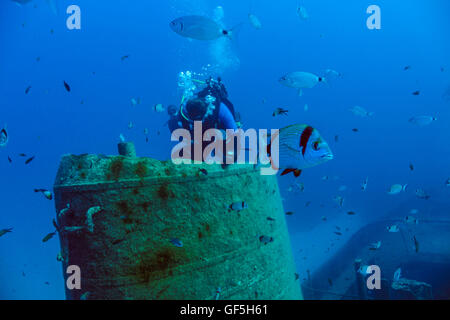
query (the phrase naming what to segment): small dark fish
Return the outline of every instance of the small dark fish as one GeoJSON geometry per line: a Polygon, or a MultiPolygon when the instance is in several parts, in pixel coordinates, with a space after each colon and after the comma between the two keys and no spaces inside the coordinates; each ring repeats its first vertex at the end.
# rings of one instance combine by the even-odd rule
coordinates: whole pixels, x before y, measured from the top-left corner
{"type": "Polygon", "coordinates": [[[42,240],[42,242],[46,242],[53,238],[56,234],[56,232],[54,232],[47,234],[42,240]]]}
{"type": "Polygon", "coordinates": [[[267,217],[267,220],[270,221],[275,221],[275,219],[270,217],[267,217]]]}
{"type": "Polygon", "coordinates": [[[22,270],[22,276],[25,277],[26,277],[25,271],[24,273],[22,270]]]}
{"type": "Polygon", "coordinates": [[[333,283],[331,278],[328,278],[328,282],[330,286],[333,286],[333,283]]]}
{"type": "Polygon", "coordinates": [[[33,156],[29,158],[25,161],[25,164],[28,164],[34,160],[35,156],[33,156]]]}
{"type": "Polygon", "coordinates": [[[311,203],[311,201],[307,201],[305,204],[305,207],[308,207],[311,203]]]}
{"type": "Polygon", "coordinates": [[[232,210],[237,211],[241,211],[247,208],[248,208],[248,206],[246,202],[244,201],[240,202],[236,202],[230,205],[229,208],[232,210]]]}
{"type": "Polygon", "coordinates": [[[14,228],[6,228],[8,229],[4,229],[0,230],[0,237],[6,234],[7,233],[11,233],[13,229],[14,228]]]}
{"type": "Polygon", "coordinates": [[[350,215],[354,215],[357,214],[353,211],[348,211],[347,214],[350,215]]]}
{"type": "Polygon", "coordinates": [[[50,283],[48,282],[43,283],[46,285],[50,285],[50,283]]]}
{"type": "Polygon", "coordinates": [[[12,163],[12,160],[9,155],[8,158],[9,163],[12,163]]]}
{"type": "Polygon", "coordinates": [[[337,235],[341,236],[343,234],[340,232],[335,231],[334,233],[337,235]]]}
{"type": "Polygon", "coordinates": [[[120,243],[124,241],[126,239],[117,239],[113,241],[112,244],[115,245],[120,243]]]}
{"type": "Polygon", "coordinates": [[[33,86],[28,86],[25,90],[25,94],[28,94],[30,90],[32,87],[33,86]]]}
{"type": "Polygon", "coordinates": [[[64,85],[65,88],[68,93],[69,91],[70,93],[71,89],[69,85],[66,81],[63,81],[64,85]]]}
{"type": "Polygon", "coordinates": [[[412,67],[408,65],[409,66],[405,66],[404,69],[404,71],[408,70],[412,67]]]}
{"type": "Polygon", "coordinates": [[[265,245],[271,242],[273,242],[274,238],[273,240],[273,237],[270,237],[268,236],[263,235],[259,237],[260,242],[261,242],[265,245]]]}
{"type": "Polygon", "coordinates": [[[88,291],[84,293],[80,296],[80,300],[88,300],[89,297],[91,293],[88,291]]]}
{"type": "Polygon", "coordinates": [[[298,273],[294,273],[295,279],[296,280],[300,279],[299,278],[299,274],[298,273]]]}
{"type": "Polygon", "coordinates": [[[208,171],[206,169],[202,168],[203,169],[199,169],[199,173],[200,172],[205,175],[208,175],[208,171]]]}
{"type": "Polygon", "coordinates": [[[338,230],[340,230],[342,229],[338,226],[336,226],[334,227],[338,230]]]}
{"type": "Polygon", "coordinates": [[[129,55],[125,55],[121,57],[121,61],[125,61],[124,60],[129,58],[129,55]]]}
{"type": "Polygon", "coordinates": [[[19,156],[22,157],[26,157],[26,154],[22,153],[20,153],[19,156]]]}
{"type": "Polygon", "coordinates": [[[336,143],[339,142],[339,136],[337,135],[335,135],[334,139],[336,143]]]}
{"type": "Polygon", "coordinates": [[[37,192],[41,192],[48,200],[52,200],[53,198],[52,192],[45,189],[34,189],[34,192],[39,193],[37,192]]]}
{"type": "Polygon", "coordinates": [[[52,222],[53,225],[58,232],[60,229],[60,228],[55,219],[53,219],[52,222]]]}
{"type": "Polygon", "coordinates": [[[170,241],[174,246],[182,248],[180,247],[183,247],[183,245],[182,241],[177,238],[173,238],[171,239],[170,240],[170,241]]]}
{"type": "Polygon", "coordinates": [[[441,67],[440,70],[442,72],[446,71],[445,70],[444,67],[441,67]]]}
{"type": "Polygon", "coordinates": [[[291,211],[289,211],[284,214],[288,215],[292,215],[295,213],[291,211]]]}
{"type": "Polygon", "coordinates": [[[352,131],[355,132],[359,132],[359,129],[357,128],[353,128],[352,131]]]}
{"type": "Polygon", "coordinates": [[[419,251],[419,243],[415,236],[414,237],[414,247],[417,254],[419,251]]]}
{"type": "Polygon", "coordinates": [[[413,171],[414,171],[414,166],[411,162],[409,165],[410,170],[413,171]]]}
{"type": "Polygon", "coordinates": [[[273,117],[277,116],[278,115],[286,115],[287,117],[288,113],[288,110],[287,110],[280,108],[276,108],[272,115],[273,115],[273,117]]]}
{"type": "Polygon", "coordinates": [[[417,96],[420,95],[420,91],[416,91],[411,94],[417,96]]]}
{"type": "Polygon", "coordinates": [[[321,219],[324,221],[327,221],[327,217],[323,216],[321,219]]]}

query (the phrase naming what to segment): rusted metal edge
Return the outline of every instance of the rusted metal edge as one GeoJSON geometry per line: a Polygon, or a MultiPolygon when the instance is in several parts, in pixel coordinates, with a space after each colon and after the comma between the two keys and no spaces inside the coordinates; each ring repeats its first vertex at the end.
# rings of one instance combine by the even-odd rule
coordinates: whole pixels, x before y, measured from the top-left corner
{"type": "Polygon", "coordinates": [[[243,169],[229,169],[221,171],[209,172],[207,176],[189,176],[185,177],[181,176],[151,177],[144,178],[124,179],[117,181],[107,181],[95,183],[62,185],[54,185],[54,191],[75,191],[79,192],[119,189],[123,189],[141,187],[144,185],[156,185],[156,186],[169,183],[188,183],[201,180],[207,180],[231,176],[233,175],[248,174],[254,173],[261,169],[252,167],[248,167],[243,169]]]}

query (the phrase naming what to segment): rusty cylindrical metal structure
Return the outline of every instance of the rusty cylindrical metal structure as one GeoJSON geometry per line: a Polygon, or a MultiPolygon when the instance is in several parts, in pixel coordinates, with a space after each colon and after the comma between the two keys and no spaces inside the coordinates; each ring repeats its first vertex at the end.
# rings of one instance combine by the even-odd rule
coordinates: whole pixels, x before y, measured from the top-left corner
{"type": "Polygon", "coordinates": [[[69,265],[78,265],[81,270],[81,290],[66,288],[66,299],[303,299],[296,275],[285,218],[276,177],[260,175],[260,170],[250,165],[230,165],[223,169],[220,165],[175,165],[171,162],[161,162],[150,158],[92,155],[67,155],[62,158],[55,182],[54,189],[64,277],[68,276],[65,271],[69,265]],[[244,200],[249,207],[241,211],[231,210],[230,205],[244,200]],[[271,237],[273,242],[261,241],[261,236],[271,237]]]}

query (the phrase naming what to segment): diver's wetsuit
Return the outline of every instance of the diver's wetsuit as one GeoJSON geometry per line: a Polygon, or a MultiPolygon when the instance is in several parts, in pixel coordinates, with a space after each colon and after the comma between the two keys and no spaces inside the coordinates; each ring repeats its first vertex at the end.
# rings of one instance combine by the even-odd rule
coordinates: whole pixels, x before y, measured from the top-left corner
{"type": "MultiPolygon", "coordinates": [[[[237,126],[232,112],[226,104],[222,103],[220,104],[216,119],[207,119],[203,123],[203,131],[214,128],[221,130],[231,129],[236,130],[237,126]]],[[[181,116],[180,111],[176,114],[171,116],[168,122],[168,126],[170,131],[172,132],[177,129],[182,128],[186,129],[192,132],[193,128],[193,123],[189,122],[181,116]]]]}
{"type": "MultiPolygon", "coordinates": [[[[207,82],[208,86],[197,94],[197,98],[205,101],[207,96],[211,96],[217,99],[213,102],[215,107],[209,115],[198,121],[202,121],[202,136],[209,129],[225,130],[230,129],[237,130],[238,126],[236,122],[234,106],[228,99],[228,95],[225,88],[220,80],[211,85],[212,82],[207,82]]],[[[172,132],[177,129],[182,128],[189,130],[191,134],[191,140],[194,135],[194,122],[186,109],[186,102],[177,113],[171,115],[168,124],[169,130],[172,132]]],[[[210,142],[203,141],[203,150],[210,142]]],[[[223,152],[224,158],[225,156],[225,152],[223,152]]]]}
{"type": "MultiPolygon", "coordinates": [[[[228,93],[220,78],[216,80],[210,78],[205,81],[207,85],[204,89],[197,93],[197,98],[205,100],[207,96],[211,96],[215,98],[214,104],[215,108],[212,113],[212,114],[202,120],[202,125],[203,131],[214,128],[221,130],[232,129],[237,130],[236,117],[234,106],[228,98],[228,93]]],[[[193,128],[193,121],[185,118],[181,113],[186,114],[184,107],[182,105],[180,111],[174,115],[172,115],[168,123],[170,131],[172,132],[178,128],[184,128],[192,132],[193,128]]],[[[186,118],[191,118],[188,113],[186,118]]]]}

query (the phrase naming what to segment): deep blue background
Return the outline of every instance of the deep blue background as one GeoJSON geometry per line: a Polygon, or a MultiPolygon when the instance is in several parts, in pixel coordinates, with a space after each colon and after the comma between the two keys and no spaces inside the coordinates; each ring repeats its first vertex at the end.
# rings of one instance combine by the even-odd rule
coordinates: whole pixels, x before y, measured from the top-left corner
{"type": "Polygon", "coordinates": [[[0,3],[0,126],[6,123],[10,134],[9,146],[0,149],[0,229],[14,226],[14,232],[0,238],[0,299],[63,299],[64,293],[61,266],[55,259],[60,247],[56,237],[46,244],[40,241],[52,228],[51,221],[55,214],[54,203],[33,192],[34,188],[52,188],[61,155],[69,153],[94,153],[115,154],[120,132],[135,143],[139,155],[167,160],[170,150],[168,129],[163,126],[168,116],[153,112],[152,106],[157,103],[177,103],[179,96],[176,83],[178,72],[189,70],[200,72],[202,67],[225,58],[239,59],[240,63],[221,72],[235,107],[241,112],[245,128],[279,128],[292,123],[307,123],[317,128],[332,147],[336,159],[328,163],[305,171],[301,179],[306,188],[304,194],[289,194],[286,189],[294,178],[279,178],[286,210],[297,212],[288,218],[290,233],[306,232],[320,223],[323,215],[340,222],[342,212],[337,209],[333,200],[340,185],[346,185],[346,209],[358,211],[358,215],[349,225],[355,230],[361,225],[383,216],[407,197],[404,193],[396,197],[388,196],[385,191],[394,183],[408,183],[413,191],[417,187],[425,188],[436,198],[448,202],[449,191],[444,188],[444,180],[450,176],[450,129],[450,103],[441,98],[450,83],[449,0],[364,1],[304,0],[310,19],[302,22],[296,14],[296,1],[125,1],[59,1],[59,15],[53,15],[45,2],[38,0],[21,8],[9,0],[0,3]],[[224,7],[226,24],[230,27],[246,21],[231,54],[210,53],[215,44],[184,39],[170,30],[168,24],[173,18],[192,13],[210,16],[219,3],[224,7]],[[303,97],[298,97],[295,90],[281,86],[276,80],[289,71],[306,71],[322,74],[327,67],[341,72],[344,76],[331,84],[304,91],[303,97]],[[65,8],[71,4],[80,5],[82,14],[82,30],[67,30],[65,8]],[[366,8],[372,4],[380,5],[382,12],[382,30],[366,29],[366,8]],[[422,128],[413,127],[407,120],[413,115],[431,115],[439,117],[432,125],[422,128]],[[368,119],[356,117],[347,110],[357,104],[376,114],[368,119]],[[255,31],[248,23],[247,15],[250,11],[261,20],[263,28],[255,31]],[[271,114],[276,106],[289,109],[289,117],[272,118],[271,114]],[[37,156],[27,167],[19,153],[37,156]],[[358,186],[369,175],[369,189],[363,194],[358,186]],[[321,181],[323,175],[340,176],[338,181],[321,181]],[[134,97],[142,98],[142,104],[132,108],[130,101],[134,97]],[[63,79],[73,88],[70,93],[64,91],[63,79]],[[149,144],[145,143],[144,128],[149,128],[149,144]],[[415,167],[414,173],[407,168],[411,161],[415,167]],[[312,201],[311,207],[304,208],[305,201],[312,201]],[[134,129],[128,129],[129,120],[134,123],[134,129]],[[422,91],[419,96],[411,95],[416,90],[422,91]],[[307,113],[302,109],[305,103],[309,105],[307,113]],[[402,69],[407,65],[413,66],[407,72],[402,69]],[[7,160],[8,154],[14,160],[11,165],[7,160]],[[339,143],[334,142],[334,135],[339,135],[339,143]],[[361,131],[355,133],[350,130],[356,127],[361,131]],[[28,95],[23,91],[31,85],[28,95]],[[120,60],[126,54],[130,59],[120,60]]]}

